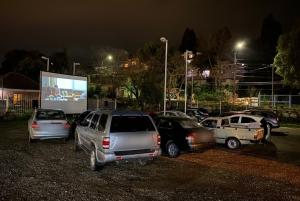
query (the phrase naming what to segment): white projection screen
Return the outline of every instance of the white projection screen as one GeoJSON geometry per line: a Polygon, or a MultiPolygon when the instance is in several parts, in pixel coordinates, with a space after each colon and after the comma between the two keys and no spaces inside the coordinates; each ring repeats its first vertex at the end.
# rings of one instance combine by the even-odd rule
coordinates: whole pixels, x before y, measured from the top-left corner
{"type": "Polygon", "coordinates": [[[78,114],[83,112],[87,110],[87,77],[60,74],[41,71],[40,87],[41,95],[41,109],[47,109],[52,108],[61,109],[67,114],[78,114]]]}

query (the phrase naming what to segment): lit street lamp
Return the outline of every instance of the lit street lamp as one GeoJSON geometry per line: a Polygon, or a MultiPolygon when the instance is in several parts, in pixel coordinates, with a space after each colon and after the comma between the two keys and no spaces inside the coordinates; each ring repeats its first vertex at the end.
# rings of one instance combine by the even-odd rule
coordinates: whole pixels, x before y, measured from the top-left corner
{"type": "Polygon", "coordinates": [[[165,75],[164,90],[164,116],[166,116],[166,88],[167,72],[167,56],[168,44],[168,40],[166,38],[162,37],[161,39],[160,37],[161,42],[166,43],[165,58],[165,75]]]}
{"type": "Polygon", "coordinates": [[[103,68],[103,64],[105,60],[110,59],[108,60],[112,59],[112,55],[111,57],[110,55],[106,57],[102,62],[101,68],[102,66],[103,68]]]}
{"type": "Polygon", "coordinates": [[[40,57],[45,60],[47,60],[47,71],[49,71],[49,58],[48,58],[44,56],[40,57]]]}
{"type": "Polygon", "coordinates": [[[185,110],[184,110],[186,114],[187,100],[187,69],[188,59],[188,55],[194,53],[191,51],[186,50],[186,54],[185,52],[186,56],[186,66],[185,81],[185,110]]]}
{"type": "Polygon", "coordinates": [[[233,101],[233,105],[235,104],[236,96],[236,66],[237,60],[236,55],[239,49],[242,47],[243,43],[239,43],[237,46],[237,48],[234,54],[234,73],[233,71],[234,75],[234,94],[233,101]]]}
{"type": "Polygon", "coordinates": [[[80,65],[80,63],[75,63],[74,61],[73,68],[73,75],[75,75],[75,67],[76,65],[80,65]]]}

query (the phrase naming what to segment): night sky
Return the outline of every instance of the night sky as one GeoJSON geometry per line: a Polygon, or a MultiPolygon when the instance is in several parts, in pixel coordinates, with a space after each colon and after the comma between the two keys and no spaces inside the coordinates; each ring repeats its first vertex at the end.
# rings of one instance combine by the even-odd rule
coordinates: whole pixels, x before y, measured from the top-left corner
{"type": "Polygon", "coordinates": [[[6,52],[15,49],[39,50],[48,56],[53,52],[61,50],[66,47],[72,60],[78,62],[87,62],[91,55],[96,53],[100,47],[108,46],[127,50],[131,53],[135,53],[145,43],[151,41],[159,42],[159,38],[163,36],[168,39],[170,45],[179,45],[184,31],[188,27],[194,29],[198,37],[202,34],[215,31],[225,26],[229,28],[235,40],[246,37],[250,38],[258,38],[263,20],[271,11],[281,24],[284,32],[289,31],[300,17],[300,0],[189,0],[185,1],[173,0],[112,0],[108,1],[98,0],[93,1],[89,0],[82,1],[74,0],[25,0],[0,0],[0,62],[2,62],[6,52]]]}

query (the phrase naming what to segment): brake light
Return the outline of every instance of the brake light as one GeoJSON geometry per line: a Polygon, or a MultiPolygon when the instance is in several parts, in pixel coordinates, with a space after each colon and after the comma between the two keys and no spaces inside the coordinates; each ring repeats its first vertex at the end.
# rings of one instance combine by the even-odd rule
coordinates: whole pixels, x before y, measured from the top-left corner
{"type": "Polygon", "coordinates": [[[206,120],[206,118],[209,116],[204,116],[206,120]]]}
{"type": "Polygon", "coordinates": [[[193,143],[194,142],[195,136],[191,134],[186,134],[186,140],[188,140],[188,142],[193,143]]]}
{"type": "Polygon", "coordinates": [[[39,128],[39,126],[35,121],[32,125],[32,128],[35,129],[39,128]]]}
{"type": "Polygon", "coordinates": [[[254,137],[254,139],[257,139],[257,134],[255,134],[254,137]]]}
{"type": "Polygon", "coordinates": [[[109,149],[110,143],[110,138],[108,137],[104,137],[103,140],[103,149],[109,149]]]}
{"type": "Polygon", "coordinates": [[[160,145],[161,143],[161,137],[158,133],[157,138],[157,144],[160,145]]]}
{"type": "Polygon", "coordinates": [[[215,137],[215,132],[213,132],[213,137],[215,137]]]}
{"type": "Polygon", "coordinates": [[[70,124],[71,123],[67,122],[64,128],[70,128],[70,124]]]}
{"type": "Polygon", "coordinates": [[[276,122],[278,122],[278,117],[276,117],[276,122]]]}

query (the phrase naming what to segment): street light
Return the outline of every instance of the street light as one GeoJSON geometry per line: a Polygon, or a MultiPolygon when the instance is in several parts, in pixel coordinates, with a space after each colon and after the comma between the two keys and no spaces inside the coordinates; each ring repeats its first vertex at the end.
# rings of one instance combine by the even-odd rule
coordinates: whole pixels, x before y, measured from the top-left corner
{"type": "Polygon", "coordinates": [[[239,49],[242,47],[243,43],[239,43],[237,46],[236,50],[234,54],[234,94],[233,101],[233,105],[235,104],[236,96],[236,66],[237,60],[236,55],[239,49]]]}
{"type": "Polygon", "coordinates": [[[73,75],[75,75],[75,67],[76,65],[80,65],[80,63],[75,63],[74,61],[73,68],[73,75]]]}
{"type": "Polygon", "coordinates": [[[106,57],[102,62],[101,68],[102,66],[103,68],[103,65],[104,61],[108,59],[111,60],[112,59],[112,55],[111,57],[110,55],[106,57]]]}
{"type": "Polygon", "coordinates": [[[166,38],[162,37],[161,39],[160,37],[161,42],[166,43],[165,58],[165,75],[164,90],[164,116],[166,116],[166,88],[167,72],[167,56],[168,44],[168,40],[166,38]]]}
{"type": "Polygon", "coordinates": [[[188,55],[194,53],[191,51],[186,50],[186,54],[185,52],[186,56],[186,66],[185,81],[185,112],[186,114],[187,100],[187,69],[188,59],[188,55]]]}
{"type": "Polygon", "coordinates": [[[192,79],[191,92],[191,106],[192,108],[192,104],[193,92],[193,70],[191,71],[192,73],[192,79]]]}
{"type": "Polygon", "coordinates": [[[49,71],[49,58],[48,58],[44,56],[40,57],[45,60],[47,60],[47,71],[49,71]]]}

